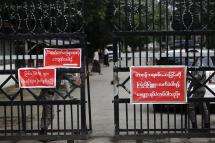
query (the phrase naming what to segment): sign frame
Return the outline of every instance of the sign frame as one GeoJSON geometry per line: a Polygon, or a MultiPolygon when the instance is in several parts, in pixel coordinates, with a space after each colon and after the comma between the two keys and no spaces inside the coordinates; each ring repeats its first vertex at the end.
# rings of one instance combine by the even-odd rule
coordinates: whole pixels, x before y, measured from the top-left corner
{"type": "Polygon", "coordinates": [[[63,68],[81,68],[82,64],[81,57],[82,59],[82,49],[80,48],[44,48],[44,55],[43,53],[44,59],[43,66],[46,67],[63,68]],[[56,65],[46,65],[46,58],[48,58],[46,55],[46,50],[62,50],[60,51],[67,50],[79,50],[80,54],[79,63],[80,66],[74,66],[71,64],[56,65]]]}
{"type": "Polygon", "coordinates": [[[40,67],[42,68],[19,68],[18,71],[18,76],[19,88],[36,88],[34,89],[39,88],[56,88],[56,81],[57,83],[56,78],[56,68],[44,67],[40,67]],[[49,69],[54,70],[54,85],[52,86],[21,86],[20,69],[21,70],[28,70],[29,69],[39,70],[42,69],[49,69]]]}
{"type": "Polygon", "coordinates": [[[187,83],[186,79],[187,73],[187,66],[179,65],[166,65],[164,66],[131,66],[130,69],[130,87],[131,91],[130,96],[130,103],[133,104],[186,104],[187,102],[187,83]],[[134,92],[133,89],[133,69],[135,68],[147,68],[145,69],[152,68],[159,68],[157,69],[162,68],[182,68],[184,71],[184,82],[183,80],[184,88],[183,86],[184,90],[183,92],[184,96],[183,101],[135,101],[133,97],[134,96],[133,93],[134,92]]]}

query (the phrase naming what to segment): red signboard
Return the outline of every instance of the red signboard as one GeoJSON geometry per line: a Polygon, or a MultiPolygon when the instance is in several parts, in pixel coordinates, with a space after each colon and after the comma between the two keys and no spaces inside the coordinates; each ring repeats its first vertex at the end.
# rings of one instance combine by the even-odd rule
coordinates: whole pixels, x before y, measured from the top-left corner
{"type": "Polygon", "coordinates": [[[186,67],[184,66],[142,66],[140,67],[131,67],[130,69],[131,85],[131,103],[143,103],[164,104],[162,103],[169,104],[179,104],[186,103],[187,100],[186,95],[186,67]]]}
{"type": "Polygon", "coordinates": [[[19,84],[20,88],[55,88],[56,86],[56,69],[48,68],[20,68],[18,71],[19,84]]]}
{"type": "Polygon", "coordinates": [[[44,51],[44,66],[51,66],[59,68],[80,68],[81,66],[81,49],[79,48],[68,49],[52,48],[45,48],[44,51]]]}

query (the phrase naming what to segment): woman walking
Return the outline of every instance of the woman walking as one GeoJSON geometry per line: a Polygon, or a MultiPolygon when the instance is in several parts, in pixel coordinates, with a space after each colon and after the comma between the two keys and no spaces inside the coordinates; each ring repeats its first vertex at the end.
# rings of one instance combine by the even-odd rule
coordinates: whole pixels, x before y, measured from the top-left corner
{"type": "Polygon", "coordinates": [[[98,72],[101,76],[101,69],[99,61],[99,54],[97,49],[94,53],[93,62],[92,64],[92,68],[91,72],[98,72]]]}

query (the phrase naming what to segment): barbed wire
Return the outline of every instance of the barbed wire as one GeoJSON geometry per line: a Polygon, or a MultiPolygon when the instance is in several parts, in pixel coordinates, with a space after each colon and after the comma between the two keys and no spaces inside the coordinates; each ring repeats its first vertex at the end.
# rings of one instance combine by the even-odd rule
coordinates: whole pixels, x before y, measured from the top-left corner
{"type": "Polygon", "coordinates": [[[10,3],[5,3],[1,5],[0,14],[0,30],[7,28],[12,32],[26,32],[35,33],[39,31],[40,32],[44,32],[48,33],[53,32],[64,32],[68,31],[73,28],[70,27],[77,27],[75,24],[76,19],[83,20],[82,16],[82,7],[70,7],[72,6],[76,6],[75,4],[71,4],[67,3],[63,0],[58,0],[52,3],[45,3],[40,1],[38,2],[32,2],[34,1],[28,2],[25,1],[21,3],[23,4],[17,4],[17,5],[10,3]]]}
{"type": "MultiPolygon", "coordinates": [[[[167,0],[162,0],[158,1],[154,0],[154,5],[153,1],[145,0],[136,1],[130,0],[118,0],[113,2],[113,6],[114,24],[115,30],[148,30],[152,29],[153,25],[158,28],[161,26],[159,24],[164,24],[162,26],[163,28],[167,27],[171,29],[170,25],[167,26],[167,24],[173,23],[173,19],[178,21],[180,27],[186,30],[196,29],[201,30],[206,30],[211,22],[214,18],[215,10],[212,8],[215,6],[215,2],[205,0],[199,1],[189,0],[177,1],[167,0]],[[161,22],[155,22],[156,18],[161,21],[161,22]],[[145,26],[140,27],[141,24],[145,24],[145,26]],[[162,23],[162,21],[166,21],[164,22],[162,23]],[[154,14],[154,18],[153,15],[151,15],[154,14]]],[[[159,30],[165,30],[164,28],[159,30]]]]}

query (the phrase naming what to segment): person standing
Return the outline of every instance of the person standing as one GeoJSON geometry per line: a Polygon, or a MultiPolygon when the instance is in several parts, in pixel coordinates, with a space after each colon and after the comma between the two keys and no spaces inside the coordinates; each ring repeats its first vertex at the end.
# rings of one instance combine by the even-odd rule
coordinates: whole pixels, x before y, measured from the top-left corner
{"type": "MultiPolygon", "coordinates": [[[[206,90],[204,86],[202,85],[206,79],[206,75],[205,71],[192,71],[191,73],[194,78],[191,79],[191,82],[188,88],[188,94],[191,90],[192,88],[193,92],[193,94],[189,97],[192,98],[203,98],[205,96],[206,90]]],[[[194,103],[196,102],[192,102],[188,104],[188,108],[189,118],[190,119],[192,124],[192,128],[196,129],[197,127],[196,110],[195,108],[198,107],[200,108],[200,110],[202,113],[203,114],[204,128],[209,128],[209,114],[206,102],[200,102],[194,103]]],[[[196,58],[193,63],[193,66],[200,66],[200,60],[197,59],[199,58],[196,58]]]]}
{"type": "MultiPolygon", "coordinates": [[[[49,127],[51,124],[54,118],[54,109],[52,104],[43,104],[42,115],[41,117],[40,128],[39,134],[42,135],[46,135],[49,127]]],[[[56,87],[55,89],[53,88],[42,88],[39,96],[40,97],[40,101],[52,101],[57,99],[57,96],[54,90],[56,89],[59,89],[61,81],[63,74],[63,70],[62,72],[59,68],[56,72],[56,87]]]]}
{"type": "MultiPolygon", "coordinates": [[[[43,106],[41,121],[40,128],[40,133],[38,134],[42,135],[46,135],[47,133],[48,128],[53,120],[54,119],[54,115],[53,106],[48,104],[49,105],[45,104],[43,106]]],[[[42,90],[41,88],[40,96],[40,100],[43,101],[50,101],[54,100],[54,95],[55,95],[53,90],[50,88],[43,88],[42,90]]]]}
{"type": "Polygon", "coordinates": [[[104,65],[109,67],[109,52],[107,48],[105,48],[104,51],[104,65]]]}
{"type": "Polygon", "coordinates": [[[99,61],[99,54],[97,49],[94,53],[93,61],[92,66],[91,72],[98,72],[101,76],[101,69],[99,61]]]}

